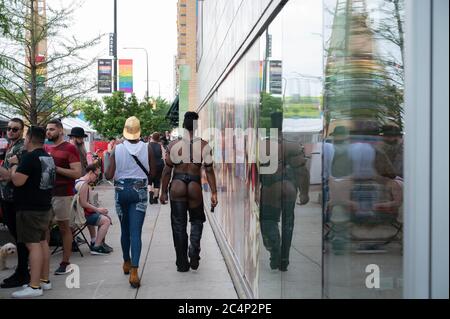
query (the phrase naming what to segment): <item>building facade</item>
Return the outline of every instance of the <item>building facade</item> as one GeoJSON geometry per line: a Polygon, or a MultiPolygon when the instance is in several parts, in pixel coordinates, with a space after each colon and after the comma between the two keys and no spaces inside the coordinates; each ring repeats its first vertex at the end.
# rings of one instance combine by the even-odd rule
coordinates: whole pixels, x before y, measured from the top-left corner
{"type": "Polygon", "coordinates": [[[178,50],[176,60],[176,85],[179,97],[180,105],[180,116],[183,116],[185,111],[194,109],[197,104],[197,76],[196,53],[197,48],[196,39],[197,22],[196,11],[197,6],[195,1],[179,0],[177,5],[178,7],[177,25],[178,37],[178,50]]]}
{"type": "MultiPolygon", "coordinates": [[[[197,71],[196,96],[188,106],[199,112],[201,119],[198,131],[213,147],[219,194],[219,207],[208,217],[220,244],[239,295],[243,298],[448,298],[448,199],[448,182],[438,176],[448,176],[448,132],[446,125],[448,106],[448,2],[444,0],[215,0],[187,1],[186,8],[195,6],[196,28],[195,66],[191,65],[193,50],[186,54],[191,69],[197,71]]],[[[205,205],[209,205],[206,192],[205,205]]]]}

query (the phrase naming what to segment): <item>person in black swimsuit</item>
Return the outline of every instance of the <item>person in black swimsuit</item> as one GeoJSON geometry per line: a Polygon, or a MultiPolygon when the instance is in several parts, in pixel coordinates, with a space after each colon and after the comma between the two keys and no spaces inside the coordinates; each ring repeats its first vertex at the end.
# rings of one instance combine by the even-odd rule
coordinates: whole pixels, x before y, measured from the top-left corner
{"type": "Polygon", "coordinates": [[[170,183],[171,219],[174,244],[176,252],[176,263],[178,272],[187,272],[190,268],[194,270],[198,269],[201,249],[200,245],[203,229],[203,225],[206,220],[204,209],[201,179],[201,171],[204,167],[211,192],[211,205],[213,209],[218,205],[216,181],[212,159],[212,150],[206,141],[194,137],[194,122],[200,118],[196,112],[186,112],[183,126],[185,133],[183,137],[169,144],[167,151],[164,170],[162,176],[162,192],[160,198],[161,205],[166,205],[168,198],[168,187],[170,183]],[[188,250],[187,217],[188,210],[191,224],[190,245],[188,250]],[[172,171],[173,176],[171,181],[172,171]]]}

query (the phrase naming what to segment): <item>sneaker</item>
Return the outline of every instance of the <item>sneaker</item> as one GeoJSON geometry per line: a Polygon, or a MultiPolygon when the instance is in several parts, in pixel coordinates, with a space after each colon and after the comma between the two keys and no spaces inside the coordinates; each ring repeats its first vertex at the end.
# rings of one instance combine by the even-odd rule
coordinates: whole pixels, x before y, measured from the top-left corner
{"type": "Polygon", "coordinates": [[[102,245],[104,249],[110,253],[114,251],[114,249],[110,246],[104,242],[102,245]]]}
{"type": "MultiPolygon", "coordinates": [[[[43,291],[47,291],[52,289],[52,285],[51,282],[46,282],[48,283],[42,282],[40,282],[40,286],[43,291]]],[[[25,288],[29,286],[28,284],[24,285],[23,284],[22,288],[25,288]]]]}
{"type": "Polygon", "coordinates": [[[4,289],[21,287],[24,285],[28,285],[30,281],[30,277],[28,273],[28,275],[22,275],[16,272],[14,272],[14,274],[8,278],[4,279],[3,283],[0,286],[0,288],[6,288],[4,289]]]}
{"type": "Polygon", "coordinates": [[[21,290],[12,293],[12,298],[31,298],[38,297],[43,295],[43,290],[42,288],[34,289],[27,285],[26,287],[25,287],[21,290]]]}
{"type": "Polygon", "coordinates": [[[102,246],[96,246],[98,247],[93,247],[91,250],[91,254],[94,255],[107,255],[111,252],[109,252],[102,246]]]}
{"type": "Polygon", "coordinates": [[[70,266],[70,263],[65,263],[63,261],[55,272],[54,274],[57,275],[64,275],[70,273],[72,270],[70,266]]]}

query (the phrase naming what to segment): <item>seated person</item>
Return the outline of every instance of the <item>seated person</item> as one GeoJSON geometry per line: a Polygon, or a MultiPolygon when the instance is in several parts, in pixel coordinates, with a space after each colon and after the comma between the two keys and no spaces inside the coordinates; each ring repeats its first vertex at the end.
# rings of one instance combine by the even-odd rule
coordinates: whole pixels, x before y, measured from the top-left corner
{"type": "Polygon", "coordinates": [[[90,201],[90,184],[95,182],[97,180],[100,173],[100,168],[94,164],[86,166],[86,174],[78,180],[76,181],[75,188],[79,196],[79,202],[85,213],[86,221],[89,227],[89,231],[91,236],[91,254],[96,255],[106,255],[112,252],[112,248],[108,246],[104,243],[104,239],[111,224],[111,218],[108,214],[108,210],[106,208],[94,206],[90,201]],[[97,237],[96,232],[95,227],[98,227],[97,237]]]}

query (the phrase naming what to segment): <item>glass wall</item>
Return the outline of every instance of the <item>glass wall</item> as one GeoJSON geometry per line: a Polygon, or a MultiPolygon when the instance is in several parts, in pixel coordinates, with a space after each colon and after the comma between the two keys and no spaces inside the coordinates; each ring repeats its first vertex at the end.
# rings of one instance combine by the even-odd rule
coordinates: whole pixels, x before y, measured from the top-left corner
{"type": "Polygon", "coordinates": [[[219,197],[219,205],[215,211],[214,217],[222,229],[232,250],[239,270],[256,298],[258,293],[258,269],[257,265],[258,251],[258,216],[259,182],[255,157],[257,150],[257,137],[259,98],[259,43],[258,40],[238,64],[200,112],[201,128],[204,139],[209,141],[214,149],[214,158],[219,197]]]}
{"type": "Polygon", "coordinates": [[[260,58],[262,66],[260,120],[260,127],[276,129],[278,136],[272,136],[260,141],[261,144],[273,142],[277,147],[278,159],[275,165],[275,172],[270,174],[260,173],[261,185],[260,226],[261,233],[260,274],[260,298],[321,298],[322,288],[322,243],[321,162],[321,133],[323,126],[322,97],[323,82],[322,33],[322,2],[314,0],[288,1],[282,11],[266,30],[261,39],[262,44],[260,58]]]}
{"type": "Polygon", "coordinates": [[[403,166],[403,118],[404,66],[404,4],[402,0],[389,1],[383,0],[324,0],[325,75],[324,106],[325,112],[324,135],[324,233],[324,298],[402,298],[403,166]]]}
{"type": "Polygon", "coordinates": [[[402,298],[403,163],[404,0],[290,0],[229,74],[200,112],[202,136],[214,146],[220,205],[213,214],[230,247],[239,270],[255,298],[402,298]]]}

